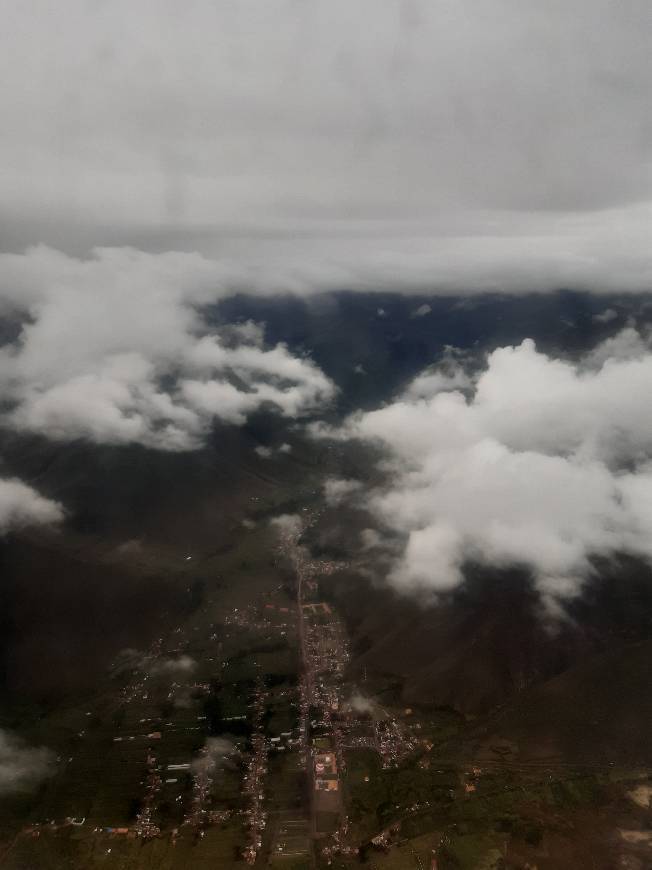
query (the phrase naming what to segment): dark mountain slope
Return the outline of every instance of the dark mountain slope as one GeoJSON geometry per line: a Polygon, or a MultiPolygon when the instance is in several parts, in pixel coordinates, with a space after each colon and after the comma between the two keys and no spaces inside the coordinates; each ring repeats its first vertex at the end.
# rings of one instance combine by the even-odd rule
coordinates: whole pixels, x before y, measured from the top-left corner
{"type": "Polygon", "coordinates": [[[652,640],[652,578],[647,567],[628,560],[611,566],[569,609],[569,619],[552,626],[543,617],[540,603],[527,578],[517,572],[472,573],[465,587],[444,601],[430,606],[399,597],[387,588],[372,589],[357,580],[342,578],[332,590],[339,607],[347,616],[357,652],[354,664],[354,674],[379,672],[399,680],[404,702],[451,706],[465,713],[482,714],[510,701],[530,687],[540,685],[581,663],[597,659],[607,650],[629,649],[632,642],[652,640]]]}
{"type": "Polygon", "coordinates": [[[483,754],[499,739],[507,739],[515,744],[517,758],[525,760],[546,757],[558,757],[568,762],[614,763],[629,766],[652,764],[652,741],[649,736],[652,718],[652,639],[622,646],[579,662],[558,676],[524,693],[511,703],[485,726],[480,744],[483,754]]]}
{"type": "Polygon", "coordinates": [[[651,312],[643,307],[644,297],[612,294],[608,296],[561,291],[553,294],[471,296],[467,298],[433,296],[423,297],[386,293],[356,293],[344,292],[324,294],[305,300],[291,296],[268,298],[240,295],[225,300],[210,313],[216,323],[251,319],[266,324],[266,338],[270,343],[285,342],[295,352],[307,351],[340,388],[338,411],[347,413],[358,408],[373,408],[392,396],[425,367],[436,361],[447,346],[452,345],[474,354],[487,352],[498,346],[520,343],[526,337],[533,337],[541,350],[564,356],[579,355],[620,329],[633,317],[642,322],[648,320],[651,312]],[[594,318],[608,307],[618,314],[607,324],[594,318]],[[421,316],[415,315],[424,305],[431,310],[421,316]]]}

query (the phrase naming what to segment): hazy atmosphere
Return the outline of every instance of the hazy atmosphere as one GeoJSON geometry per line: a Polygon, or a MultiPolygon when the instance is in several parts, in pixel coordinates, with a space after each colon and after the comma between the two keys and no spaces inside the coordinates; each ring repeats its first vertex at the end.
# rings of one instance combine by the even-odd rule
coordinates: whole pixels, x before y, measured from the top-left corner
{"type": "Polygon", "coordinates": [[[0,1],[0,398],[0,870],[236,868],[408,870],[644,870],[652,865],[652,689],[652,6],[642,0],[328,0],[65,0],[0,1]]]}

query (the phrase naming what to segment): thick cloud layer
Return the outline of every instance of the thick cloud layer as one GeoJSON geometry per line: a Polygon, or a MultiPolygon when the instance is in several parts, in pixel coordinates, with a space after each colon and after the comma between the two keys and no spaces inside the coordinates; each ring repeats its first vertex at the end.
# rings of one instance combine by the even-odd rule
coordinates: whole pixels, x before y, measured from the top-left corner
{"type": "Polygon", "coordinates": [[[550,0],[544,4],[514,0],[302,0],[160,2],[156,0],[67,1],[64,15],[55,0],[0,1],[0,95],[3,107],[0,207],[4,244],[14,250],[41,240],[79,251],[97,244],[128,244],[151,249],[201,249],[238,265],[242,276],[298,287],[398,285],[453,289],[544,289],[551,286],[650,289],[652,269],[648,238],[652,199],[650,103],[652,6],[642,0],[550,0]]]}
{"type": "Polygon", "coordinates": [[[16,792],[28,791],[54,772],[54,754],[45,747],[29,747],[22,740],[6,731],[0,730],[0,796],[16,792]]]}
{"type": "Polygon", "coordinates": [[[101,443],[135,443],[166,450],[186,450],[200,445],[213,419],[241,425],[252,412],[266,405],[291,418],[329,401],[334,386],[310,360],[294,358],[283,345],[265,349],[262,330],[252,323],[209,334],[201,316],[200,308],[221,296],[218,267],[200,256],[181,254],[149,255],[126,249],[97,251],[90,260],[78,260],[41,247],[22,255],[0,255],[0,308],[23,322],[18,340],[0,350],[0,388],[13,407],[3,421],[19,429],[40,432],[59,439],[82,437],[101,443]]]}
{"type": "Polygon", "coordinates": [[[63,519],[63,509],[61,505],[40,495],[33,489],[27,485],[17,480],[7,479],[0,479],[0,536],[12,529],[33,525],[56,523],[63,519]]]}
{"type": "Polygon", "coordinates": [[[493,351],[476,379],[470,397],[456,390],[457,378],[449,376],[449,390],[425,393],[412,387],[396,402],[379,410],[351,417],[344,434],[378,441],[390,449],[393,458],[391,487],[373,494],[371,507],[386,525],[404,536],[405,548],[392,570],[391,579],[402,588],[448,591],[463,582],[463,564],[470,559],[494,566],[522,565],[531,569],[548,603],[577,591],[591,570],[591,556],[627,551],[652,560],[652,413],[648,395],[652,377],[652,353],[641,336],[629,328],[578,364],[551,358],[537,351],[532,340],[493,351]]]}

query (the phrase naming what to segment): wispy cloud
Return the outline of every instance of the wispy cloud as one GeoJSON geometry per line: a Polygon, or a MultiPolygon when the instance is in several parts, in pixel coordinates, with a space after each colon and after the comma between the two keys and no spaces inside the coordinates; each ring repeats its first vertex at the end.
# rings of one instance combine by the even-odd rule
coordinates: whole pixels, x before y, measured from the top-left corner
{"type": "Polygon", "coordinates": [[[362,482],[351,479],[333,478],[329,478],[324,481],[323,487],[325,499],[328,505],[333,507],[339,505],[345,501],[362,487],[362,482]]]}
{"type": "Polygon", "coordinates": [[[54,754],[48,749],[44,747],[31,747],[18,737],[4,730],[0,730],[0,795],[28,791],[36,787],[41,781],[54,774],[54,754]]]}

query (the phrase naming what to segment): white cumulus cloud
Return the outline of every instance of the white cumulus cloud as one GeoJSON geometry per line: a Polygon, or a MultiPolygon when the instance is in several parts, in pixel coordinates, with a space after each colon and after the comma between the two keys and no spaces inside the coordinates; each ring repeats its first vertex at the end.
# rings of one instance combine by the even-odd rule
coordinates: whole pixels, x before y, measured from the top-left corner
{"type": "Polygon", "coordinates": [[[11,479],[0,479],[0,535],[12,529],[32,525],[56,523],[62,520],[64,515],[62,506],[58,503],[42,496],[32,488],[19,480],[11,479]]]}
{"type": "Polygon", "coordinates": [[[202,307],[224,296],[223,276],[217,263],[195,254],[150,255],[128,249],[98,250],[86,261],[40,247],[19,255],[0,255],[0,311],[19,319],[23,327],[17,339],[0,350],[0,387],[12,407],[3,422],[18,429],[43,433],[54,439],[85,438],[100,443],[135,443],[166,450],[185,450],[199,446],[214,419],[240,425],[256,409],[268,406],[284,416],[295,417],[320,406],[333,396],[333,385],[310,359],[294,357],[284,345],[265,348],[262,327],[253,323],[211,331],[202,316],[202,307]]]}
{"type": "Polygon", "coordinates": [[[403,537],[405,545],[390,574],[394,583],[405,589],[451,590],[462,582],[464,562],[471,560],[496,567],[518,565],[530,568],[543,595],[551,602],[577,591],[591,572],[591,557],[625,551],[652,560],[652,412],[648,397],[652,380],[652,354],[642,336],[625,331],[576,364],[539,353],[531,340],[493,351],[476,377],[471,397],[460,392],[418,391],[412,386],[395,402],[378,410],[352,416],[341,434],[377,441],[390,450],[393,476],[389,487],[373,492],[369,504],[380,520],[403,537]]]}

